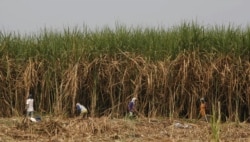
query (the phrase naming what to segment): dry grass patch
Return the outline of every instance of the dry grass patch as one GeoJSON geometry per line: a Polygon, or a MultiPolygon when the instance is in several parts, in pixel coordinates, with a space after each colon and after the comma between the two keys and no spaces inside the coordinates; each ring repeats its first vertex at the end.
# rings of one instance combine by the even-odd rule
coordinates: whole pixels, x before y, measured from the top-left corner
{"type": "MultiPolygon", "coordinates": [[[[44,118],[42,122],[37,123],[33,123],[26,121],[24,121],[20,118],[13,119],[11,118],[1,119],[1,124],[0,131],[1,141],[25,141],[29,140],[44,141],[67,141],[71,142],[80,141],[114,141],[118,142],[129,141],[165,141],[212,141],[212,133],[211,124],[203,121],[194,120],[194,121],[177,119],[172,121],[168,119],[159,118],[155,119],[139,118],[135,120],[125,119],[111,119],[107,117],[102,117],[100,118],[89,118],[85,119],[75,118],[66,119],[62,118],[44,118]],[[177,122],[189,127],[176,127],[177,122]]],[[[220,141],[246,141],[250,140],[250,123],[222,123],[220,127],[220,141]]]]}

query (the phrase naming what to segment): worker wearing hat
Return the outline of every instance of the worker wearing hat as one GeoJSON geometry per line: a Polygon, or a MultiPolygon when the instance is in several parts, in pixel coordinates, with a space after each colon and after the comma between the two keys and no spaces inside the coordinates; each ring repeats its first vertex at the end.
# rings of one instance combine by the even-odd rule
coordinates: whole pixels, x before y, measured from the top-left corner
{"type": "Polygon", "coordinates": [[[80,115],[82,117],[86,116],[88,111],[87,112],[87,108],[79,103],[76,104],[76,108],[78,115],[80,115]]]}
{"type": "Polygon", "coordinates": [[[129,101],[128,107],[129,113],[129,117],[135,116],[134,115],[135,110],[136,112],[135,107],[135,101],[137,100],[134,96],[130,102],[129,101]]]}

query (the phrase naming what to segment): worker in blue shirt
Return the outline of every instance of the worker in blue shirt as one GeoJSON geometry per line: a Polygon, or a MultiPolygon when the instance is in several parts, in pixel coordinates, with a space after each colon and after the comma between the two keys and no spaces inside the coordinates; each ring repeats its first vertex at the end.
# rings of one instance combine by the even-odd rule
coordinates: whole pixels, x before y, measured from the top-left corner
{"type": "Polygon", "coordinates": [[[87,108],[79,103],[77,103],[76,106],[77,114],[81,116],[81,117],[85,117],[86,116],[88,111],[87,112],[87,108]]]}
{"type": "Polygon", "coordinates": [[[129,113],[129,117],[133,117],[134,115],[135,110],[136,112],[135,101],[137,100],[134,96],[130,102],[129,101],[128,107],[129,113]]]}

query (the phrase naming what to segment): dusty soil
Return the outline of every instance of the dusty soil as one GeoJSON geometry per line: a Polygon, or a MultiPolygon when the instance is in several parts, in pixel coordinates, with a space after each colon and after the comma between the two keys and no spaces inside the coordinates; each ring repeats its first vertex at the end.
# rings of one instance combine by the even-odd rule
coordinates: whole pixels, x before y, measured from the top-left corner
{"type": "Polygon", "coordinates": [[[178,142],[197,141],[195,142],[203,141],[216,141],[216,135],[219,136],[219,141],[245,142],[250,141],[250,123],[234,123],[230,122],[218,124],[213,126],[212,124],[201,120],[171,120],[167,118],[139,118],[131,120],[127,118],[119,119],[111,119],[107,117],[95,118],[88,118],[84,119],[80,118],[66,118],[44,117],[41,122],[30,122],[29,120],[22,118],[0,118],[0,142],[5,141],[11,142],[18,141],[22,142],[27,141],[39,141],[44,142],[48,141],[55,142],[80,142],[84,141],[95,142],[99,141],[104,142],[155,142],[178,142]]]}

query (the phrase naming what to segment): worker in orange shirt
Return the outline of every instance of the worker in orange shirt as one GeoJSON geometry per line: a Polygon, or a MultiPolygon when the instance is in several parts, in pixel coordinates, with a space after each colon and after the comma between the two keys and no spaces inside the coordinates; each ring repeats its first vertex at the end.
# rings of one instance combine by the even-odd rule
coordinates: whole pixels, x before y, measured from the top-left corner
{"type": "Polygon", "coordinates": [[[206,118],[204,119],[208,122],[206,114],[206,106],[207,108],[204,98],[201,98],[200,101],[200,114],[202,118],[206,118]]]}

